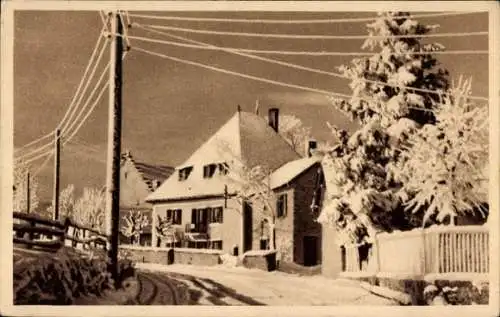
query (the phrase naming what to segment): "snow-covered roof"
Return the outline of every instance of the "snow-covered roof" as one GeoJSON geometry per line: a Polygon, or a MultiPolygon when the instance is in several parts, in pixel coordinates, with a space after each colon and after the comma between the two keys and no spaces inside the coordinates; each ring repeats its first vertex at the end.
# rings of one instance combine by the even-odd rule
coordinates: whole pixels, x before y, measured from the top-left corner
{"type": "Polygon", "coordinates": [[[294,151],[286,141],[268,125],[265,119],[252,113],[242,112],[236,112],[223,126],[202,145],[182,164],[177,167],[176,171],[186,167],[193,168],[188,178],[182,181],[178,180],[178,172],[173,174],[155,191],[145,199],[149,202],[168,200],[185,199],[194,197],[220,195],[224,194],[224,186],[228,185],[229,193],[236,191],[226,179],[224,175],[220,175],[216,172],[212,178],[203,179],[203,169],[204,165],[229,162],[235,159],[245,162],[246,166],[253,167],[258,165],[265,166],[270,170],[274,170],[288,162],[299,159],[300,155],[294,151]]]}
{"type": "Polygon", "coordinates": [[[279,168],[271,174],[270,179],[270,186],[274,189],[287,184],[291,182],[295,178],[303,172],[308,169],[316,163],[320,163],[321,158],[313,156],[292,161],[287,163],[279,168]]]}

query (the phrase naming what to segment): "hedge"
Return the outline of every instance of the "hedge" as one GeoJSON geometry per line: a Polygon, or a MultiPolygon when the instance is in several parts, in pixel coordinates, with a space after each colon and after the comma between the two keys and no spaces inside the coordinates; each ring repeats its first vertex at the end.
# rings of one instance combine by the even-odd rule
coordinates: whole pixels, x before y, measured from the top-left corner
{"type": "MultiPolygon", "coordinates": [[[[33,253],[14,264],[13,292],[15,305],[70,305],[77,298],[93,294],[99,296],[107,289],[113,289],[113,281],[107,270],[107,261],[104,254],[90,256],[64,247],[56,253],[33,253]]],[[[119,282],[134,274],[133,264],[130,260],[121,258],[119,262],[120,266],[119,282]]]]}

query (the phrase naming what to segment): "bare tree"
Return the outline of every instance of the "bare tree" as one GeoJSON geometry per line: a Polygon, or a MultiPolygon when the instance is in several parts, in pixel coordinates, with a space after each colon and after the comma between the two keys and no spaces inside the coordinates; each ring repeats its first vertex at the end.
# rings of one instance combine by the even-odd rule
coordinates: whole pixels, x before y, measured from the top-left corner
{"type": "Polygon", "coordinates": [[[261,220],[265,220],[269,229],[269,246],[271,250],[276,250],[276,245],[275,241],[277,210],[276,206],[277,196],[275,192],[271,187],[270,178],[272,171],[265,166],[259,165],[251,167],[236,155],[226,143],[219,141],[219,149],[232,158],[226,162],[228,171],[227,176],[227,180],[235,189],[236,197],[241,204],[246,203],[250,204],[261,220]]]}
{"type": "Polygon", "coordinates": [[[306,145],[311,134],[311,127],[305,127],[300,119],[295,116],[291,115],[284,115],[280,118],[278,130],[280,134],[291,146],[294,150],[304,156],[307,156],[306,149],[306,145]]]}
{"type": "MultiPolygon", "coordinates": [[[[13,205],[13,211],[20,212],[27,212],[27,177],[29,170],[27,165],[22,162],[20,162],[15,165],[14,172],[14,182],[13,205]]],[[[30,174],[30,210],[37,210],[39,203],[39,199],[37,194],[38,188],[38,183],[37,178],[30,174]]]]}
{"type": "MultiPolygon", "coordinates": [[[[156,230],[159,237],[162,238],[170,238],[175,243],[176,234],[174,225],[173,224],[173,220],[170,218],[165,217],[167,216],[161,217],[158,215],[157,227],[152,229],[156,230]]],[[[158,247],[158,241],[157,243],[156,241],[157,245],[158,247]]],[[[152,242],[155,243],[155,241],[152,242]]]]}
{"type": "Polygon", "coordinates": [[[105,199],[104,192],[98,189],[94,188],[84,188],[83,195],[76,201],[73,216],[72,215],[73,220],[79,223],[99,230],[104,232],[104,226],[105,216],[104,212],[105,208],[105,199]]]}
{"type": "Polygon", "coordinates": [[[130,210],[128,215],[125,218],[124,216],[125,224],[121,229],[122,234],[129,238],[133,238],[132,240],[132,244],[136,245],[140,243],[140,236],[144,231],[144,230],[150,223],[147,215],[143,212],[139,210],[130,210]]]}
{"type": "MultiPolygon", "coordinates": [[[[75,185],[71,184],[61,191],[60,198],[59,211],[60,219],[62,219],[73,216],[75,205],[74,190],[74,186],[75,185]]],[[[51,217],[54,213],[54,208],[53,203],[46,209],[46,214],[51,217]]]]}

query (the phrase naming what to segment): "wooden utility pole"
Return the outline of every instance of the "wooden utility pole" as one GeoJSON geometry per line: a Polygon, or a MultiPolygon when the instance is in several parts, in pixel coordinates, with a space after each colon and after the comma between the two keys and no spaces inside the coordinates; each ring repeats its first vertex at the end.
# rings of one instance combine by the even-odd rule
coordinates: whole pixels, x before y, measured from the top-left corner
{"type": "Polygon", "coordinates": [[[59,220],[59,205],[60,183],[60,131],[59,127],[56,131],[55,142],[55,147],[54,170],[54,182],[53,205],[54,209],[53,218],[55,221],[59,220]]]}
{"type": "Polygon", "coordinates": [[[121,141],[122,105],[122,69],[123,41],[122,37],[123,31],[123,27],[119,12],[110,12],[111,18],[110,75],[109,90],[108,135],[107,169],[106,178],[106,233],[110,239],[108,246],[109,269],[117,287],[118,285],[118,246],[119,222],[120,172],[121,141]]]}
{"type": "Polygon", "coordinates": [[[28,171],[26,175],[26,199],[27,203],[26,208],[27,213],[29,214],[31,210],[30,201],[30,172],[28,171]]]}

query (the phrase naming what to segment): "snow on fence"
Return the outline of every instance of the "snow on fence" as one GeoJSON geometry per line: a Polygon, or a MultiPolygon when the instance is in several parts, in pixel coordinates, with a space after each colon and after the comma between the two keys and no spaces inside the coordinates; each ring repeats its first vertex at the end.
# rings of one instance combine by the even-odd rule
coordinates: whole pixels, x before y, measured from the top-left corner
{"type": "Polygon", "coordinates": [[[87,249],[93,247],[99,247],[105,250],[108,238],[106,236],[95,229],[86,227],[73,222],[68,219],[63,223],[63,222],[43,218],[36,215],[16,212],[12,213],[14,218],[13,227],[14,234],[13,239],[14,244],[18,245],[22,245],[28,248],[38,248],[47,251],[56,251],[65,245],[73,247],[77,249],[87,249]]]}
{"type": "Polygon", "coordinates": [[[365,275],[432,276],[440,276],[457,274],[461,276],[470,275],[486,275],[489,271],[489,237],[488,228],[484,226],[435,226],[425,229],[416,229],[409,231],[377,234],[367,259],[364,264],[357,246],[345,246],[344,271],[346,275],[352,274],[365,275]]]}

